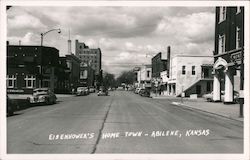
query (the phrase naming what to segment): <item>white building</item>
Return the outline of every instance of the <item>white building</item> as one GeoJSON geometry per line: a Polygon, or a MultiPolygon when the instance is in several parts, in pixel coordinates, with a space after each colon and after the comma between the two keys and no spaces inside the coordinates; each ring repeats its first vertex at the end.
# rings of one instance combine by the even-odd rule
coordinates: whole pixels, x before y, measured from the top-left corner
{"type": "Polygon", "coordinates": [[[151,65],[145,65],[141,67],[140,68],[137,72],[137,85],[136,87],[144,88],[149,87],[151,87],[151,81],[152,73],[152,69],[151,65]]]}
{"type": "Polygon", "coordinates": [[[167,90],[164,94],[176,96],[180,96],[183,91],[185,94],[185,96],[189,96],[192,94],[197,94],[197,96],[200,96],[206,93],[208,93],[212,91],[213,83],[212,72],[213,60],[213,56],[202,56],[182,55],[177,55],[173,57],[172,57],[170,61],[170,71],[169,78],[166,78],[166,76],[164,76],[164,72],[162,72],[162,80],[166,85],[167,90]]]}

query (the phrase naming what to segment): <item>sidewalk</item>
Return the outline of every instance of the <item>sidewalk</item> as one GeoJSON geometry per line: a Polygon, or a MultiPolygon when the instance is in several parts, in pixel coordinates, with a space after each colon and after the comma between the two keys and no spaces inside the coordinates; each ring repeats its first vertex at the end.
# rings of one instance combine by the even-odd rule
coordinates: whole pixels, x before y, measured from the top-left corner
{"type": "Polygon", "coordinates": [[[239,115],[239,104],[231,104],[225,105],[224,103],[220,102],[208,102],[202,98],[194,99],[190,99],[184,98],[182,102],[181,103],[181,98],[178,98],[178,101],[176,101],[172,102],[172,104],[184,107],[188,107],[188,108],[205,112],[219,116],[243,122],[244,120],[244,118],[240,118],[239,115]]]}
{"type": "MultiPolygon", "coordinates": [[[[33,96],[30,94],[8,94],[9,98],[12,99],[27,99],[27,97],[33,96]]],[[[76,95],[68,94],[56,94],[57,99],[58,98],[65,97],[72,97],[76,95]]]]}

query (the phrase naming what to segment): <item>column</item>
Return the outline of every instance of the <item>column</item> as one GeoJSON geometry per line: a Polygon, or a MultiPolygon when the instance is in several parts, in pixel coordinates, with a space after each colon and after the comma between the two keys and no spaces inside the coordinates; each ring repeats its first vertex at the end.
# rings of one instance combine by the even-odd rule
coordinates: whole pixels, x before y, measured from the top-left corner
{"type": "Polygon", "coordinates": [[[172,83],[171,85],[171,96],[175,95],[174,94],[174,87],[172,83]]]}
{"type": "Polygon", "coordinates": [[[213,101],[220,101],[221,100],[220,97],[220,82],[218,73],[215,73],[214,77],[213,86],[213,101]]]}
{"type": "Polygon", "coordinates": [[[234,80],[233,79],[234,77],[232,72],[229,68],[225,73],[225,93],[224,102],[227,103],[232,103],[234,100],[233,90],[233,86],[234,80]]]}
{"type": "Polygon", "coordinates": [[[169,88],[170,90],[169,84],[167,84],[167,95],[171,95],[170,94],[169,88]]]}

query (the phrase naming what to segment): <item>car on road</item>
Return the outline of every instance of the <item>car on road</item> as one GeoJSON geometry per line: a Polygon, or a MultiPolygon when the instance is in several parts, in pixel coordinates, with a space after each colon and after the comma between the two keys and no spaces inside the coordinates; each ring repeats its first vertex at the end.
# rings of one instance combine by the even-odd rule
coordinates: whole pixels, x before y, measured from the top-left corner
{"type": "Polygon", "coordinates": [[[138,94],[144,97],[150,97],[150,91],[147,89],[142,89],[138,92],[140,93],[138,94]]]}
{"type": "Polygon", "coordinates": [[[17,104],[14,100],[9,98],[7,94],[6,99],[7,97],[7,104],[6,108],[7,106],[6,110],[7,116],[11,116],[15,114],[13,113],[18,109],[18,105],[17,104]]]}
{"type": "Polygon", "coordinates": [[[51,88],[38,88],[33,90],[33,94],[32,96],[27,98],[31,105],[32,104],[55,104],[57,99],[56,95],[49,89],[51,88]]]}
{"type": "Polygon", "coordinates": [[[136,88],[134,92],[135,94],[139,94],[139,93],[141,89],[142,88],[136,88]]]}
{"type": "Polygon", "coordinates": [[[77,96],[86,95],[90,94],[89,93],[89,91],[87,87],[78,87],[76,93],[77,96]]]}
{"type": "Polygon", "coordinates": [[[98,96],[108,96],[108,90],[106,89],[101,87],[98,92],[97,95],[98,96]]]}
{"type": "MultiPolygon", "coordinates": [[[[207,100],[209,102],[213,102],[213,92],[206,94],[203,95],[203,98],[207,100]]],[[[233,91],[234,97],[234,103],[239,103],[239,92],[235,91],[233,91]]],[[[224,103],[224,98],[225,92],[223,91],[221,91],[221,101],[223,101],[224,103]]]]}
{"type": "Polygon", "coordinates": [[[95,88],[93,87],[89,87],[89,93],[94,93],[95,92],[95,88]]]}

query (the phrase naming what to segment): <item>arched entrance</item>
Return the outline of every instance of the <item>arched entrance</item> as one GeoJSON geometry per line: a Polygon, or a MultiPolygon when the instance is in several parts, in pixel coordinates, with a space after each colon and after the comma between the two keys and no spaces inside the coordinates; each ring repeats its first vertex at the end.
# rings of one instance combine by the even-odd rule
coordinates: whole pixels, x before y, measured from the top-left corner
{"type": "Polygon", "coordinates": [[[214,71],[214,76],[213,95],[213,100],[216,101],[222,101],[222,100],[226,103],[232,103],[234,100],[233,94],[234,78],[233,70],[232,69],[228,67],[228,64],[226,60],[220,57],[219,57],[217,61],[215,62],[213,67],[214,71]],[[222,99],[222,94],[224,94],[224,99],[222,99]]]}

